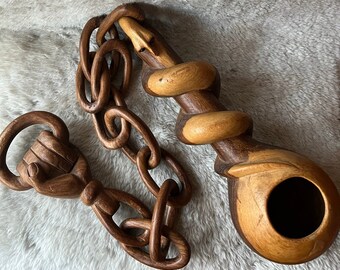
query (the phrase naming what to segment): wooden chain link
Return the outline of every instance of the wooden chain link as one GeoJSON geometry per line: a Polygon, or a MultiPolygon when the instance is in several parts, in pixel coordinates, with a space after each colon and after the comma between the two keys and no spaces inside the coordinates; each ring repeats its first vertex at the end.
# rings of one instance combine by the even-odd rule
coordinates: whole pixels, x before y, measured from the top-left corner
{"type": "MultiPolygon", "coordinates": [[[[123,222],[122,229],[111,224],[105,225],[109,232],[119,241],[127,252],[138,260],[150,266],[165,269],[180,268],[187,264],[190,257],[190,249],[185,239],[173,229],[179,208],[185,206],[191,198],[191,185],[183,168],[172,155],[160,147],[153,134],[145,123],[127,107],[124,97],[128,89],[131,78],[132,61],[130,52],[125,41],[119,39],[115,23],[124,17],[130,17],[139,20],[144,20],[144,15],[137,5],[123,5],[114,10],[111,14],[90,19],[84,27],[80,40],[80,61],[76,76],[76,92],[79,103],[85,111],[92,114],[94,124],[98,137],[106,148],[114,150],[120,148],[137,167],[141,178],[149,190],[156,198],[156,202],[151,219],[144,216],[144,219],[130,219],[123,222]],[[163,159],[177,176],[181,184],[181,189],[174,180],[168,179],[159,187],[151,176],[148,170],[156,168],[160,163],[163,159]],[[140,133],[146,144],[136,151],[130,142],[131,126],[140,133]],[[129,242],[130,237],[124,229],[138,228],[146,231],[148,235],[143,237],[143,241],[133,239],[129,242]],[[171,241],[177,246],[179,254],[176,258],[166,259],[168,249],[171,241]],[[98,49],[95,53],[89,51],[90,39],[93,31],[98,28],[96,38],[98,49]],[[121,65],[123,69],[123,78],[120,86],[116,88],[117,73],[121,65]],[[86,98],[86,84],[90,84],[91,94],[91,101],[86,98]],[[149,245],[149,254],[139,247],[149,245]],[[120,122],[120,128],[114,123],[118,118],[120,122]],[[105,39],[106,32],[110,34],[110,39],[105,39]],[[112,227],[120,231],[115,232],[112,227]]],[[[112,221],[104,220],[104,225],[112,221]]]]}
{"type": "Polygon", "coordinates": [[[119,241],[124,249],[133,257],[149,266],[164,269],[176,269],[181,268],[187,264],[190,258],[190,247],[185,238],[173,229],[178,216],[178,209],[189,202],[191,194],[191,188],[190,183],[182,167],[169,153],[162,149],[160,157],[164,159],[178,176],[182,184],[181,189],[174,180],[168,179],[159,187],[147,172],[150,150],[147,146],[138,151],[143,159],[137,158],[137,160],[142,160],[140,172],[143,176],[142,178],[146,185],[156,197],[156,202],[153,208],[153,214],[140,200],[128,193],[115,189],[103,187],[102,183],[92,178],[89,166],[85,158],[77,148],[69,143],[69,132],[63,121],[51,113],[39,111],[35,111],[20,116],[7,126],[0,136],[0,181],[10,189],[21,191],[33,188],[39,193],[48,196],[62,198],[73,198],[80,197],[84,204],[90,206],[109,233],[119,241]],[[18,176],[14,175],[8,168],[6,161],[7,152],[11,143],[17,134],[25,128],[37,124],[48,125],[52,132],[43,130],[17,166],[18,176]],[[143,218],[128,218],[119,226],[113,221],[113,217],[122,203],[135,210],[143,218]],[[166,257],[169,246],[171,242],[177,247],[178,255],[170,259],[166,257]],[[136,236],[130,233],[132,227],[144,230],[142,234],[136,236]],[[142,248],[149,245],[149,254],[142,248]]]}
{"type": "Polygon", "coordinates": [[[145,185],[157,199],[152,212],[138,199],[123,191],[104,187],[102,183],[92,178],[89,166],[85,158],[76,147],[69,143],[69,132],[63,121],[51,113],[38,111],[25,114],[19,117],[7,126],[0,136],[0,182],[13,190],[26,190],[32,188],[44,195],[62,198],[80,197],[84,204],[90,206],[110,234],[118,240],[127,253],[143,263],[153,267],[164,269],[178,269],[184,267],[190,260],[190,247],[185,238],[174,229],[175,222],[178,218],[179,209],[187,204],[191,197],[191,184],[182,166],[170,153],[160,147],[153,134],[145,123],[126,106],[124,95],[130,84],[132,63],[130,52],[125,41],[120,40],[114,23],[121,17],[130,16],[136,19],[144,19],[141,11],[136,5],[120,6],[109,15],[92,18],[85,26],[80,39],[80,61],[76,76],[76,92],[79,103],[84,110],[92,114],[94,125],[99,138],[105,147],[113,150],[120,148],[136,166],[145,185]],[[6,163],[7,150],[17,134],[27,127],[36,124],[48,125],[52,132],[42,131],[16,168],[20,176],[13,175],[6,163]],[[148,171],[156,168],[163,159],[179,178],[180,186],[173,179],[168,179],[159,187],[148,171]],[[135,210],[141,217],[128,218],[119,225],[114,222],[113,217],[123,203],[135,210]],[[129,142],[132,125],[142,136],[146,145],[137,150],[129,142]],[[89,43],[92,32],[98,27],[97,40],[99,47],[98,52],[89,52],[89,43]],[[119,65],[123,59],[123,79],[119,88],[114,86],[119,65]],[[173,258],[166,258],[171,242],[177,249],[177,256],[173,258]],[[86,100],[86,83],[90,83],[91,101],[86,100]],[[143,233],[137,235],[131,233],[132,228],[142,229],[143,233]],[[121,124],[119,130],[115,123],[115,119],[119,119],[121,124]],[[112,39],[106,40],[104,36],[108,32],[112,39]],[[105,57],[110,53],[110,66],[105,57]],[[144,251],[149,245],[149,252],[144,251]]]}

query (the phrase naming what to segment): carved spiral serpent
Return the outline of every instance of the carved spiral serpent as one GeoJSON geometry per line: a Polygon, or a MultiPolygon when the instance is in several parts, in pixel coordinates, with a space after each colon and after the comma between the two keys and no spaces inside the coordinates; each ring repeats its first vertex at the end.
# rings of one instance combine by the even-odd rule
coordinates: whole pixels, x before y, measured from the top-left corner
{"type": "Polygon", "coordinates": [[[186,144],[211,144],[218,155],[215,164],[216,172],[229,178],[229,200],[233,221],[242,238],[254,251],[271,260],[282,263],[301,263],[315,258],[324,252],[334,240],[340,227],[340,211],[338,207],[340,200],[336,187],[326,173],[313,162],[301,155],[256,141],[252,137],[252,120],[245,112],[229,111],[218,101],[220,83],[218,71],[211,65],[200,61],[184,63],[155,30],[141,25],[130,18],[126,17],[119,20],[119,24],[132,41],[137,54],[143,61],[143,87],[149,94],[161,97],[173,97],[179,104],[181,108],[177,121],[176,132],[179,139],[186,144]]]}
{"type": "Polygon", "coordinates": [[[246,113],[235,111],[226,111],[221,107],[204,108],[195,104],[195,100],[205,95],[205,101],[212,102],[218,97],[219,81],[218,71],[211,65],[204,62],[188,62],[168,68],[153,70],[146,68],[144,79],[144,87],[147,92],[155,96],[166,97],[174,96],[182,106],[177,122],[176,131],[178,138],[186,144],[212,144],[219,154],[216,161],[215,168],[217,172],[230,178],[229,185],[231,212],[236,227],[247,244],[258,253],[274,261],[286,263],[297,263],[307,261],[318,256],[330,245],[337,234],[339,226],[339,211],[331,206],[339,204],[339,198],[335,187],[325,172],[314,163],[301,155],[285,150],[259,143],[251,138],[252,128],[252,120],[246,113]],[[184,103],[179,99],[185,95],[190,95],[191,103],[184,103]],[[291,203],[282,206],[287,200],[286,195],[290,197],[291,203]],[[304,197],[298,193],[305,193],[304,197]]]}
{"type": "MultiPolygon", "coordinates": [[[[252,127],[252,120],[248,114],[238,111],[207,111],[198,113],[190,111],[188,112],[181,110],[177,123],[177,135],[181,141],[187,144],[210,144],[230,138],[236,137],[248,132],[252,127]]],[[[182,95],[190,92],[201,91],[208,91],[212,93],[218,98],[219,90],[219,74],[215,67],[208,63],[200,61],[179,64],[165,69],[155,71],[149,75],[144,87],[146,91],[153,95],[163,97],[169,97],[182,95]]]]}

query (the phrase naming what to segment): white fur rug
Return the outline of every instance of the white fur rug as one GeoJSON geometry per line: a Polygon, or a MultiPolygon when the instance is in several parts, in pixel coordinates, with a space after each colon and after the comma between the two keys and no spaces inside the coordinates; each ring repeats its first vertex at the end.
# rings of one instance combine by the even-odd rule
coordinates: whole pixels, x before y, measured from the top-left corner
{"type": "MultiPolygon", "coordinates": [[[[254,135],[257,139],[297,151],[318,162],[340,189],[340,172],[339,57],[340,31],[339,2],[335,0],[285,1],[224,1],[186,0],[172,1],[154,0],[144,5],[152,22],[184,60],[202,59],[214,64],[220,71],[222,84],[221,101],[232,109],[247,111],[254,119],[254,135]]],[[[70,129],[71,141],[78,146],[90,162],[94,177],[108,186],[122,189],[135,195],[148,204],[155,202],[139,179],[136,168],[120,152],[105,150],[97,139],[89,115],[80,110],[75,97],[75,73],[78,61],[78,42],[82,28],[89,18],[109,12],[122,2],[118,1],[100,1],[40,0],[34,1],[0,0],[0,89],[0,130],[22,113],[34,110],[47,110],[63,118],[70,129]]],[[[241,240],[232,224],[229,211],[226,180],[212,171],[216,153],[208,146],[189,146],[179,143],[173,132],[179,106],[170,99],[153,98],[144,93],[141,86],[137,70],[128,103],[135,113],[147,121],[162,146],[175,154],[185,167],[192,178],[194,189],[193,199],[183,212],[177,229],[186,236],[192,248],[192,258],[186,269],[340,269],[340,236],[327,252],[312,262],[295,266],[286,266],[270,262],[253,253],[241,240]]],[[[0,269],[149,269],[128,256],[98,221],[91,209],[85,206],[78,200],[64,200],[45,197],[31,190],[24,192],[14,192],[1,185],[0,190],[0,269]]],[[[18,137],[10,149],[8,162],[13,170],[37,133],[37,128],[18,137]]],[[[155,175],[161,181],[167,176],[158,170],[155,175]]],[[[119,211],[117,221],[125,218],[124,211],[119,211]]]]}

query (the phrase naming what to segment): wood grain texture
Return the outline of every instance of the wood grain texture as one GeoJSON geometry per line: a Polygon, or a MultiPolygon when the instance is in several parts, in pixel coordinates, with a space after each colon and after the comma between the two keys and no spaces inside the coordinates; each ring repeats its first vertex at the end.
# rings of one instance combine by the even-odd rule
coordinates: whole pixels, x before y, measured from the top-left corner
{"type": "MultiPolygon", "coordinates": [[[[234,205],[232,209],[232,216],[239,230],[247,241],[258,253],[278,262],[289,264],[308,261],[313,257],[321,255],[330,245],[334,240],[339,230],[340,210],[337,206],[340,202],[336,188],[327,174],[314,163],[301,155],[285,150],[273,149],[249,153],[249,157],[246,162],[235,165],[224,173],[237,180],[231,182],[230,188],[233,189],[233,194],[230,198],[230,202],[234,205]],[[308,234],[309,225],[301,227],[307,235],[294,239],[281,234],[275,229],[268,211],[268,201],[273,190],[288,179],[293,179],[298,184],[299,178],[305,179],[314,185],[321,194],[324,205],[324,214],[321,222],[313,232],[308,234]]],[[[292,184],[289,191],[291,196],[286,198],[284,207],[289,211],[293,212],[299,205],[290,205],[288,201],[293,200],[295,184],[292,184]]],[[[305,203],[311,204],[303,211],[309,211],[310,206],[314,212],[320,211],[317,199],[314,198],[305,203]]],[[[306,185],[297,196],[307,200],[306,194],[308,186],[306,185]]],[[[297,217],[291,216],[296,219],[296,230],[300,224],[297,217]]],[[[282,211],[276,214],[286,215],[282,211]]],[[[311,214],[310,219],[316,219],[311,214]]]]}
{"type": "Polygon", "coordinates": [[[226,138],[232,138],[240,135],[246,132],[252,125],[252,120],[247,114],[239,112],[227,111],[219,111],[217,112],[211,112],[195,115],[189,118],[186,122],[181,129],[182,135],[186,142],[192,144],[210,144],[215,142],[220,141],[226,138]]]}
{"type": "MultiPolygon", "coordinates": [[[[340,198],[335,186],[325,172],[314,163],[301,155],[259,142],[251,138],[252,130],[251,119],[241,112],[226,112],[224,107],[219,101],[209,85],[204,89],[200,87],[201,76],[194,76],[202,72],[194,71],[198,66],[192,63],[192,68],[181,69],[184,65],[176,53],[171,50],[167,50],[168,46],[160,35],[150,28],[146,29],[140,26],[137,31],[127,25],[123,29],[132,40],[140,32],[153,32],[153,37],[148,36],[152,42],[144,46],[145,50],[140,50],[136,52],[144,62],[143,86],[148,93],[158,96],[168,97],[172,94],[181,107],[176,129],[179,139],[186,143],[211,143],[218,154],[215,165],[216,172],[229,178],[229,197],[233,220],[237,229],[244,240],[251,248],[259,254],[273,261],[290,264],[306,262],[315,258],[325,251],[333,242],[339,230],[340,224],[340,214],[337,206],[340,205],[340,198]],[[289,215],[289,211],[297,215],[307,213],[311,213],[304,222],[289,215]],[[290,195],[305,208],[290,205],[290,195]],[[303,229],[299,232],[292,232],[287,229],[292,224],[303,229]],[[165,58],[153,54],[155,48],[163,47],[162,54],[165,58]],[[280,224],[276,223],[280,214],[288,217],[288,220],[280,220],[280,224]],[[297,190],[305,190],[310,190],[310,194],[302,193],[296,195],[297,190]],[[271,209],[279,209],[279,213],[273,213],[271,209]],[[166,79],[163,85],[163,78],[169,78],[169,83],[166,79]],[[174,60],[172,66],[169,56],[174,60]],[[284,208],[286,203],[288,214],[284,208]],[[295,213],[298,207],[300,213],[295,213]]],[[[216,75],[214,87],[219,88],[219,74],[216,75]]]]}
{"type": "MultiPolygon", "coordinates": [[[[39,111],[28,113],[19,117],[7,126],[0,136],[0,160],[3,160],[0,164],[0,181],[9,188],[16,190],[24,190],[31,188],[43,195],[61,198],[74,198],[79,197],[85,205],[91,206],[98,218],[110,234],[118,240],[122,245],[134,258],[151,266],[166,269],[178,269],[184,267],[190,260],[190,248],[185,238],[173,229],[178,208],[188,203],[191,197],[191,186],[183,169],[171,155],[163,151],[162,156],[179,176],[183,185],[181,192],[175,180],[166,180],[162,186],[155,195],[157,198],[153,213],[140,200],[128,193],[120,190],[105,187],[97,180],[93,180],[87,161],[78,149],[69,142],[69,135],[67,127],[61,119],[48,112],[39,111]],[[51,128],[52,132],[43,130],[36,139],[17,166],[19,177],[11,173],[6,164],[6,157],[7,151],[16,135],[25,128],[35,124],[45,124],[51,128]],[[119,225],[112,219],[122,204],[127,205],[144,218],[134,222],[136,227],[145,230],[137,236],[126,229],[130,219],[124,220],[123,225],[119,225]],[[166,259],[171,240],[179,251],[179,255],[171,259],[166,259]],[[150,254],[140,249],[148,245],[150,246],[150,254]],[[171,203],[170,199],[176,201],[171,203]]],[[[153,144],[157,144],[153,135],[144,122],[140,124],[133,115],[127,114],[127,119],[132,117],[131,124],[137,123],[135,128],[145,134],[146,143],[153,139],[153,144]],[[146,131],[142,132],[143,127],[146,131]]],[[[153,148],[144,147],[146,156],[143,165],[146,170],[150,169],[149,163],[153,161],[152,154],[153,148]]],[[[161,151],[158,146],[159,155],[158,159],[161,158],[161,151]]],[[[156,161],[158,165],[160,160],[156,161]]]]}
{"type": "Polygon", "coordinates": [[[6,162],[6,158],[7,154],[10,144],[13,140],[21,131],[29,126],[37,124],[46,124],[51,128],[54,135],[56,137],[62,142],[68,142],[69,135],[68,130],[66,126],[62,120],[56,116],[50,113],[38,111],[39,112],[35,112],[27,113],[19,117],[9,124],[5,130],[1,133],[0,138],[0,146],[1,144],[0,153],[0,182],[1,182],[10,188],[16,190],[25,190],[31,188],[31,187],[28,183],[24,181],[22,177],[14,175],[9,169],[6,162]]]}
{"type": "MultiPolygon", "coordinates": [[[[165,226],[164,226],[162,231],[162,235],[168,239],[170,239],[174,246],[177,250],[178,255],[174,258],[168,259],[168,258],[160,262],[151,260],[148,254],[144,250],[138,249],[134,247],[126,245],[122,245],[123,247],[129,254],[145,264],[155,268],[162,269],[178,269],[182,267],[179,267],[185,265],[189,260],[191,253],[190,247],[189,245],[183,236],[165,226]]],[[[122,225],[123,229],[139,229],[150,230],[151,226],[151,221],[138,219],[130,219],[125,221],[122,225]]]]}
{"type": "Polygon", "coordinates": [[[158,70],[152,73],[148,80],[148,88],[146,88],[151,90],[153,95],[165,97],[170,97],[179,95],[195,90],[203,89],[207,89],[212,86],[216,78],[217,71],[215,67],[208,63],[200,61],[196,61],[175,65],[165,70],[158,70]],[[201,78],[198,81],[197,78],[201,78]]]}
{"type": "MultiPolygon", "coordinates": [[[[218,154],[215,169],[221,174],[230,178],[229,190],[232,214],[236,226],[245,242],[258,253],[272,260],[284,263],[297,263],[307,261],[321,254],[331,244],[339,229],[339,210],[335,206],[339,205],[339,194],[329,178],[320,168],[303,156],[260,143],[251,138],[252,125],[249,117],[237,118],[245,113],[239,112],[232,117],[218,100],[219,75],[206,69],[210,64],[197,65],[189,62],[184,70],[179,57],[167,46],[154,30],[141,27],[130,18],[124,27],[128,30],[137,52],[146,63],[144,71],[144,85],[147,91],[155,95],[164,96],[177,95],[175,98],[182,108],[176,131],[182,141],[198,143],[211,143],[218,154]],[[179,84],[158,84],[160,76],[179,84]],[[150,79],[155,74],[154,81],[150,79]]],[[[138,248],[146,244],[145,239],[128,236],[112,221],[112,216],[117,210],[120,203],[125,203],[138,211],[145,219],[141,220],[126,220],[123,227],[128,228],[137,228],[152,232],[152,227],[160,224],[159,219],[154,225],[149,222],[151,214],[140,202],[126,193],[110,189],[104,189],[98,181],[88,181],[86,161],[79,156],[72,157],[66,154],[72,150],[72,146],[58,142],[49,146],[41,142],[50,135],[42,134],[40,139],[34,143],[18,167],[20,177],[5,178],[4,183],[15,189],[25,189],[31,186],[41,193],[51,196],[66,197],[81,196],[84,203],[91,206],[111,234],[121,241],[131,255],[151,266],[166,269],[175,268],[188,262],[190,255],[190,249],[184,238],[167,226],[161,229],[155,229],[158,237],[166,237],[174,242],[179,252],[177,257],[160,262],[153,261],[162,257],[154,244],[153,257],[138,248]]],[[[105,48],[105,35],[119,16],[130,16],[142,21],[142,12],[134,6],[129,10],[128,5],[117,9],[117,13],[112,13],[103,22],[97,34],[98,44],[105,48]]],[[[98,83],[92,83],[93,97],[106,101],[100,96],[104,96],[110,91],[99,92],[98,83]]],[[[6,159],[6,149],[1,153],[1,161],[6,159]]],[[[85,66],[84,77],[90,77],[85,66]]],[[[92,112],[103,106],[93,103],[97,108],[92,112]]],[[[93,81],[98,81],[99,77],[92,77],[93,81]]],[[[102,51],[101,58],[106,52],[102,51]]]]}

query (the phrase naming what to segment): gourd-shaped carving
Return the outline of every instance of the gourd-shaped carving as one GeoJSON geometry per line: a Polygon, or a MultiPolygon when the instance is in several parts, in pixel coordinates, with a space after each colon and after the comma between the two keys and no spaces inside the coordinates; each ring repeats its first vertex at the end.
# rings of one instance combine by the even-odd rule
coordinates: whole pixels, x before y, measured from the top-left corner
{"type": "Polygon", "coordinates": [[[119,24],[132,41],[138,55],[143,61],[143,86],[149,94],[162,97],[173,97],[181,107],[176,128],[177,137],[183,142],[189,144],[211,144],[218,154],[215,166],[216,172],[229,178],[229,199],[233,220],[239,233],[248,245],[259,254],[271,260],[288,264],[305,262],[318,256],[328,248],[336,237],[340,226],[339,195],[331,180],[323,170],[310,160],[296,153],[258,142],[252,138],[252,120],[245,112],[229,111],[218,101],[220,83],[218,71],[211,65],[200,61],[184,63],[180,59],[157,32],[149,27],[145,28],[131,18],[125,17],[119,20],[119,24]]]}
{"type": "Polygon", "coordinates": [[[234,221],[238,230],[249,245],[260,254],[272,260],[284,263],[296,263],[308,261],[318,256],[331,245],[339,229],[339,198],[336,188],[327,174],[314,163],[306,158],[290,151],[279,149],[269,149],[248,153],[248,161],[232,166],[225,174],[235,179],[229,181],[230,202],[234,221]]]}

